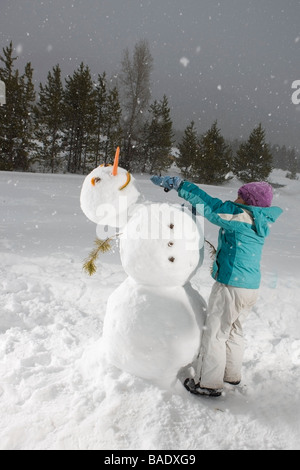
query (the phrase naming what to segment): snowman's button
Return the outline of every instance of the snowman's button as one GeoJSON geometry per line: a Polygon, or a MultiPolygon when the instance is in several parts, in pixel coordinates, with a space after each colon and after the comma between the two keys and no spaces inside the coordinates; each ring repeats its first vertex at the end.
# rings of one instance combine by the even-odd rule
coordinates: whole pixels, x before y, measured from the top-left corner
{"type": "Polygon", "coordinates": [[[170,241],[168,244],[169,247],[172,247],[174,244],[174,242],[170,241]]]}
{"type": "Polygon", "coordinates": [[[174,228],[174,224],[172,222],[169,226],[170,229],[173,229],[174,228]]]}
{"type": "Polygon", "coordinates": [[[175,260],[175,258],[174,257],[170,257],[167,259],[171,262],[174,262],[175,260]]]}

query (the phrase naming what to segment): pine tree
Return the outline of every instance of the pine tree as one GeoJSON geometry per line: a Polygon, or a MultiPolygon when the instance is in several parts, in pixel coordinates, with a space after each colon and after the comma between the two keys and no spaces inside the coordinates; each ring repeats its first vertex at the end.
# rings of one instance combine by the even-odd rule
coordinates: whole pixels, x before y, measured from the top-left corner
{"type": "Polygon", "coordinates": [[[151,173],[160,173],[167,170],[172,165],[172,159],[170,155],[173,143],[173,139],[172,122],[170,116],[170,110],[167,97],[164,95],[163,99],[160,101],[155,100],[149,109],[150,117],[149,121],[144,125],[143,142],[143,151],[144,157],[142,160],[142,171],[148,171],[151,173]]]}
{"type": "Polygon", "coordinates": [[[283,170],[288,170],[288,177],[292,178],[297,177],[296,173],[300,171],[300,159],[299,152],[294,148],[286,148],[286,146],[273,145],[269,148],[272,155],[272,164],[273,168],[279,168],[283,170]]]}
{"type": "Polygon", "coordinates": [[[98,74],[98,81],[95,88],[95,99],[96,115],[94,144],[95,148],[95,158],[94,165],[95,167],[99,165],[99,162],[106,163],[106,160],[103,154],[102,144],[103,140],[103,127],[105,119],[106,111],[107,91],[107,87],[106,74],[105,71],[102,75],[98,74]]]}
{"type": "Polygon", "coordinates": [[[130,170],[136,157],[135,150],[140,139],[144,123],[143,115],[146,110],[150,100],[151,95],[150,88],[150,76],[153,61],[147,40],[141,40],[135,46],[132,60],[130,57],[128,49],[124,50],[121,67],[121,71],[119,78],[122,89],[122,99],[123,117],[124,141],[123,146],[124,154],[122,166],[130,170]]]}
{"type": "Polygon", "coordinates": [[[230,171],[231,159],[231,148],[226,143],[217,126],[217,121],[215,121],[210,129],[203,135],[202,135],[199,143],[200,147],[198,158],[193,161],[192,170],[194,176],[194,180],[198,183],[207,184],[221,184],[226,180],[228,172],[230,171]]]}
{"type": "Polygon", "coordinates": [[[121,118],[121,108],[119,100],[119,94],[116,86],[112,90],[108,90],[108,86],[105,73],[102,76],[98,74],[98,82],[96,88],[96,108],[97,112],[95,138],[95,153],[96,157],[95,166],[99,165],[98,161],[105,164],[109,161],[112,161],[117,147],[119,146],[122,139],[121,118]]]}
{"type": "Polygon", "coordinates": [[[181,169],[182,174],[184,178],[191,179],[195,178],[192,171],[195,161],[198,161],[200,148],[199,144],[199,140],[197,134],[194,121],[192,121],[186,128],[183,136],[181,141],[178,145],[179,152],[179,156],[176,161],[177,166],[181,169]]]}
{"type": "Polygon", "coordinates": [[[66,146],[68,157],[67,170],[72,173],[81,172],[85,172],[86,165],[94,153],[94,147],[93,136],[95,133],[96,111],[95,100],[95,91],[89,68],[82,63],[72,76],[66,79],[65,94],[65,127],[64,131],[65,137],[64,142],[66,146]]]}
{"type": "Polygon", "coordinates": [[[0,108],[0,169],[5,170],[14,170],[18,146],[17,142],[20,142],[22,131],[22,123],[20,117],[20,105],[22,98],[21,94],[19,73],[18,70],[14,70],[14,63],[17,59],[17,57],[13,57],[13,46],[11,41],[9,46],[3,49],[3,56],[0,56],[0,62],[4,62],[4,67],[0,69],[0,79],[6,84],[6,105],[0,108]]]}
{"type": "Polygon", "coordinates": [[[15,170],[28,171],[30,162],[30,153],[33,147],[33,118],[32,113],[35,97],[34,86],[32,80],[33,70],[30,63],[26,64],[24,74],[20,76],[19,71],[14,69],[14,63],[18,58],[13,56],[13,46],[11,41],[9,46],[3,49],[3,56],[0,56],[0,61],[4,63],[4,67],[0,69],[0,79],[6,84],[6,105],[0,108],[0,139],[1,157],[0,168],[6,170],[15,170]]]}
{"type": "Polygon", "coordinates": [[[32,158],[31,154],[35,147],[34,138],[34,122],[33,113],[35,97],[35,92],[32,79],[33,77],[33,70],[30,62],[25,65],[25,73],[20,77],[19,84],[20,89],[19,114],[19,118],[21,121],[21,126],[20,135],[18,141],[18,146],[16,150],[16,154],[14,164],[14,169],[24,171],[28,171],[32,158]]]}
{"type": "Polygon", "coordinates": [[[120,144],[123,134],[121,124],[121,116],[122,112],[119,100],[119,93],[117,87],[115,87],[108,92],[106,104],[106,111],[104,123],[104,133],[105,137],[104,146],[104,162],[111,161],[112,163],[115,153],[116,149],[120,144]]]}
{"type": "Polygon", "coordinates": [[[288,149],[287,154],[288,171],[286,175],[286,177],[287,177],[293,180],[298,179],[297,174],[298,165],[298,161],[294,147],[290,149],[288,149]]]}
{"type": "Polygon", "coordinates": [[[251,133],[247,142],[241,144],[235,158],[233,166],[233,172],[241,181],[246,183],[248,182],[266,180],[272,170],[272,155],[265,141],[265,132],[260,123],[251,133]]]}
{"type": "Polygon", "coordinates": [[[53,69],[53,73],[49,72],[47,78],[47,83],[44,85],[40,84],[39,100],[37,105],[34,110],[36,123],[36,139],[39,143],[36,153],[36,159],[45,170],[49,170],[53,173],[59,169],[61,162],[61,153],[63,149],[62,142],[62,137],[64,114],[64,92],[61,77],[61,70],[58,64],[53,69]]]}

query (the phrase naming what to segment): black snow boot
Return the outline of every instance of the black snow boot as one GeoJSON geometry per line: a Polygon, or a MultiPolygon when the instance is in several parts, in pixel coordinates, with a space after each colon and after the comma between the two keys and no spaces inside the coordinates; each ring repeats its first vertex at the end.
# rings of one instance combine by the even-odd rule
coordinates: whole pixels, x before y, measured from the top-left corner
{"type": "Polygon", "coordinates": [[[201,388],[199,383],[195,383],[194,379],[189,379],[189,378],[184,381],[184,387],[191,393],[196,395],[212,397],[218,397],[222,395],[222,390],[218,389],[201,388]]]}

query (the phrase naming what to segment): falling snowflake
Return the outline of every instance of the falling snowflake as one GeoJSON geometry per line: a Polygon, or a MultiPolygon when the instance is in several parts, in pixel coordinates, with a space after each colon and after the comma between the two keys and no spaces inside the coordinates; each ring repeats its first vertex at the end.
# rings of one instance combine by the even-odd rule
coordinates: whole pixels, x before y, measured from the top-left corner
{"type": "Polygon", "coordinates": [[[180,60],[180,63],[185,67],[187,67],[189,63],[190,62],[188,58],[184,57],[183,56],[180,60]]]}

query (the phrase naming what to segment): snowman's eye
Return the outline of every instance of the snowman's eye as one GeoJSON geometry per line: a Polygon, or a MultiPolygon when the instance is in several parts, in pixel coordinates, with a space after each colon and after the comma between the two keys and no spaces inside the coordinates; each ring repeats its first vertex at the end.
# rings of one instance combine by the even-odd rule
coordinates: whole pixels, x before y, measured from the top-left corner
{"type": "Polygon", "coordinates": [[[95,184],[101,181],[101,178],[97,177],[95,177],[91,179],[91,183],[94,187],[95,185],[95,184]]]}

